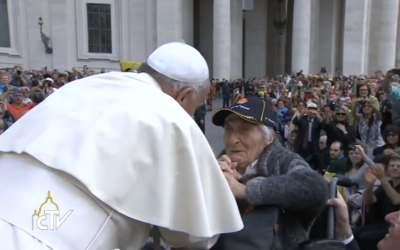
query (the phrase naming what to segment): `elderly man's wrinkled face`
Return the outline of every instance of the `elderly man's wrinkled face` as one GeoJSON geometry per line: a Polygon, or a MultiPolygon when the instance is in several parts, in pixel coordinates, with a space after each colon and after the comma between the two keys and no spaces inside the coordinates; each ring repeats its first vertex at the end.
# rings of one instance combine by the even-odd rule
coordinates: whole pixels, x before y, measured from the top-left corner
{"type": "Polygon", "coordinates": [[[240,173],[244,173],[247,167],[257,159],[263,151],[267,144],[267,140],[264,133],[258,125],[245,121],[233,113],[226,118],[224,126],[224,132],[223,139],[226,152],[232,162],[236,162],[238,165],[236,170],[240,173]]]}

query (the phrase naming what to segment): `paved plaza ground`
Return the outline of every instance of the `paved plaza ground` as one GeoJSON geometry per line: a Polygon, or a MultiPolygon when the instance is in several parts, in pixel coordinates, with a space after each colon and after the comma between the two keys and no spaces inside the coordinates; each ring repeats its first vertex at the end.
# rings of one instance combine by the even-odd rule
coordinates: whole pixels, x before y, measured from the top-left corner
{"type": "Polygon", "coordinates": [[[221,97],[220,99],[217,98],[214,102],[213,107],[213,111],[207,111],[206,119],[206,126],[205,130],[206,136],[215,154],[218,154],[223,148],[222,136],[223,134],[223,129],[212,124],[211,121],[212,116],[216,110],[222,108],[222,101],[221,97]]]}

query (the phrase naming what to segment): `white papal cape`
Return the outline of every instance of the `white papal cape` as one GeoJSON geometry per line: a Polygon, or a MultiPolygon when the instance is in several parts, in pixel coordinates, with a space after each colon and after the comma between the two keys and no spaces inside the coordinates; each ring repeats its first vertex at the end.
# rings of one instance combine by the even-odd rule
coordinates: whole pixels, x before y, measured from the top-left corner
{"type": "Polygon", "coordinates": [[[146,74],[112,72],[82,79],[67,84],[25,115],[0,137],[0,236],[0,249],[15,250],[55,249],[68,250],[95,249],[113,250],[118,247],[122,250],[139,249],[147,239],[151,225],[159,225],[163,240],[172,245],[184,245],[196,242],[202,242],[209,247],[215,242],[217,234],[239,231],[243,226],[234,198],[205,137],[193,120],[174,99],[162,92],[153,78],[146,74]],[[57,230],[39,230],[35,221],[34,210],[40,211],[40,205],[45,202],[50,190],[52,199],[47,200],[50,205],[56,204],[61,216],[72,210],[70,215],[57,230]]]}

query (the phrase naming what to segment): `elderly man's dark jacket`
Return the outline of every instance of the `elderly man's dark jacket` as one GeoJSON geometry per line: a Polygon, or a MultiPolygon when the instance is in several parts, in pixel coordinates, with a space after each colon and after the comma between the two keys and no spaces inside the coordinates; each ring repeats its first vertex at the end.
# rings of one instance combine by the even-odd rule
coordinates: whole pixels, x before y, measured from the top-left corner
{"type": "MultiPolygon", "coordinates": [[[[259,249],[287,250],[291,249],[299,243],[308,239],[308,234],[313,222],[323,209],[327,201],[329,192],[327,183],[320,175],[311,169],[308,165],[300,156],[281,146],[281,145],[276,139],[261,155],[256,166],[257,174],[253,176],[248,176],[249,180],[246,184],[247,203],[254,206],[253,210],[243,217],[244,227],[241,231],[233,233],[221,235],[218,241],[212,249],[215,250],[261,250],[259,249]],[[268,235],[273,235],[269,240],[268,235]],[[275,231],[275,235],[270,232],[275,231]]],[[[237,201],[239,205],[242,201],[237,201]]]]}

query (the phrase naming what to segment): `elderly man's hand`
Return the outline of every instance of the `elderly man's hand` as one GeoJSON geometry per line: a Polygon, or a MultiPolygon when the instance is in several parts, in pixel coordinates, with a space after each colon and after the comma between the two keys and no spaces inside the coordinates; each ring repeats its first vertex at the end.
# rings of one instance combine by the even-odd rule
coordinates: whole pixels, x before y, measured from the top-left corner
{"type": "Polygon", "coordinates": [[[232,175],[226,172],[223,172],[227,181],[229,186],[230,186],[232,192],[236,199],[245,199],[246,197],[246,186],[241,183],[232,175]]]}
{"type": "Polygon", "coordinates": [[[231,162],[230,158],[226,155],[222,155],[218,160],[218,162],[222,171],[225,172],[226,172],[231,175],[235,178],[238,179],[239,177],[239,175],[236,170],[237,164],[236,162],[231,162]]]}

